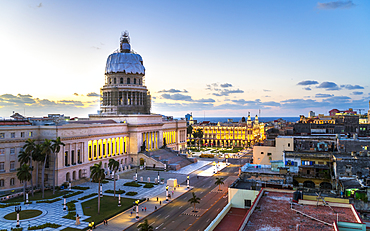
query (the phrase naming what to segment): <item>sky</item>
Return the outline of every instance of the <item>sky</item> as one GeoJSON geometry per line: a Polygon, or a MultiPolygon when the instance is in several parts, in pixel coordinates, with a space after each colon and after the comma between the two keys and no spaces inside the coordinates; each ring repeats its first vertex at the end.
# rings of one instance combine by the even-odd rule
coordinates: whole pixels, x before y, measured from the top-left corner
{"type": "Polygon", "coordinates": [[[59,113],[74,117],[86,117],[99,111],[99,94],[104,82],[104,73],[107,57],[119,47],[119,37],[126,29],[130,35],[132,49],[143,57],[145,69],[145,83],[152,96],[152,113],[182,117],[191,111],[195,117],[228,117],[246,116],[249,112],[263,116],[298,116],[312,111],[323,114],[334,108],[341,110],[351,108],[368,110],[370,95],[370,1],[360,0],[344,1],[312,0],[298,1],[294,0],[224,1],[213,0],[183,1],[66,1],[46,1],[21,0],[17,1],[0,1],[0,117],[8,117],[15,111],[28,116],[45,116],[49,113],[59,113]]]}

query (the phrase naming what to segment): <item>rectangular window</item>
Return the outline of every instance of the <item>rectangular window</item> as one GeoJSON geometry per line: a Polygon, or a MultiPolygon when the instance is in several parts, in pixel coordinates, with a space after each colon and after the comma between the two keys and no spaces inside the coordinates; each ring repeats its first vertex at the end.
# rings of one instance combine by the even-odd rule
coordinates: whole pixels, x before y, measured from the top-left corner
{"type": "Polygon", "coordinates": [[[11,138],[15,138],[15,133],[13,133],[15,132],[11,133],[11,138]]]}
{"type": "Polygon", "coordinates": [[[15,154],[15,148],[10,148],[10,154],[15,154]]]}
{"type": "Polygon", "coordinates": [[[33,133],[31,132],[29,132],[29,137],[32,137],[33,135],[33,133]]]}
{"type": "Polygon", "coordinates": [[[68,163],[68,151],[65,151],[65,166],[69,166],[68,163]]]}
{"type": "Polygon", "coordinates": [[[0,148],[0,155],[6,154],[5,153],[5,149],[4,148],[0,148]]]}
{"type": "Polygon", "coordinates": [[[11,161],[10,164],[10,170],[15,170],[15,161],[11,161]]]}
{"type": "Polygon", "coordinates": [[[14,186],[15,182],[15,178],[11,178],[10,181],[10,185],[13,186],[14,186]]]}
{"type": "Polygon", "coordinates": [[[267,153],[268,156],[271,156],[273,154],[271,153],[267,153]]]}
{"type": "Polygon", "coordinates": [[[105,144],[103,144],[103,148],[102,153],[103,153],[103,157],[105,157],[105,144]]]}
{"type": "Polygon", "coordinates": [[[89,160],[91,160],[92,156],[92,148],[93,147],[89,146],[89,152],[88,150],[89,154],[88,152],[89,160]]]}
{"type": "Polygon", "coordinates": [[[25,137],[25,132],[22,132],[20,133],[22,138],[25,137]]]}
{"type": "Polygon", "coordinates": [[[5,133],[0,133],[0,139],[4,139],[5,137],[5,133]]]}
{"type": "Polygon", "coordinates": [[[75,162],[75,154],[73,149],[71,152],[71,159],[72,165],[73,165],[77,164],[75,162]]]}
{"type": "Polygon", "coordinates": [[[4,187],[4,180],[2,178],[0,181],[0,187],[4,187]]]}
{"type": "Polygon", "coordinates": [[[94,159],[97,159],[97,145],[94,145],[94,159]]]}
{"type": "Polygon", "coordinates": [[[0,171],[5,171],[4,168],[4,162],[0,162],[0,171]]]}
{"type": "Polygon", "coordinates": [[[79,151],[78,149],[77,154],[78,163],[81,163],[81,159],[80,150],[79,151]]]}

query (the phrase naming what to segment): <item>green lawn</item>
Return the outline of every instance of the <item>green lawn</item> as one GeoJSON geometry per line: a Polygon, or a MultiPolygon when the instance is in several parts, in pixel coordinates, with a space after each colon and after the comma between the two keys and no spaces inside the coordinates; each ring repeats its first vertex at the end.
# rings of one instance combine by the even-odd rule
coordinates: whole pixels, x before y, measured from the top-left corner
{"type": "Polygon", "coordinates": [[[99,215],[97,214],[98,198],[95,198],[90,200],[83,203],[82,204],[84,215],[91,216],[91,217],[85,220],[83,220],[89,222],[94,220],[95,224],[97,224],[101,222],[105,219],[107,219],[121,212],[126,210],[132,206],[135,200],[136,199],[122,198],[121,199],[121,207],[118,207],[118,199],[117,197],[115,198],[111,196],[104,196],[101,198],[100,205],[100,213],[99,215]]]}
{"type": "MultiPolygon", "coordinates": [[[[43,213],[39,210],[22,210],[19,215],[21,221],[22,220],[32,218],[38,216],[42,214],[43,213]]],[[[7,215],[3,217],[8,220],[16,220],[16,212],[13,212],[7,215]]]]}
{"type": "MultiPolygon", "coordinates": [[[[34,197],[33,198],[30,192],[29,195],[29,201],[41,200],[46,199],[51,199],[67,194],[72,192],[70,191],[64,191],[56,190],[54,195],[52,194],[52,190],[45,190],[44,194],[44,198],[42,198],[42,191],[34,193],[34,197]]],[[[23,196],[20,196],[20,197],[9,199],[11,200],[6,201],[6,203],[17,202],[23,202],[23,196]]]]}
{"type": "Polygon", "coordinates": [[[67,227],[67,228],[60,230],[63,231],[81,231],[81,229],[71,228],[72,227],[67,227]]]}

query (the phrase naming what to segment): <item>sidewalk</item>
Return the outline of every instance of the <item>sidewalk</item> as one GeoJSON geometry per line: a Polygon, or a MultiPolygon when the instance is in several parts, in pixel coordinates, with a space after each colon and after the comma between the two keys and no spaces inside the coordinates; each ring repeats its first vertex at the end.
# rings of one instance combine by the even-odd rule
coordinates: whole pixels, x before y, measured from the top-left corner
{"type": "MultiPolygon", "coordinates": [[[[155,211],[155,206],[157,206],[157,209],[166,205],[173,200],[179,197],[185,193],[193,188],[192,186],[188,190],[186,186],[180,186],[173,190],[173,187],[170,187],[169,192],[171,195],[171,199],[166,203],[166,193],[165,191],[156,196],[150,198],[149,201],[142,202],[139,206],[139,223],[143,222],[141,220],[150,214],[155,211]],[[142,208],[146,208],[146,211],[142,211],[142,208]],[[175,193],[172,195],[172,191],[175,193]],[[158,196],[158,202],[156,201],[158,196]],[[161,201],[161,206],[159,202],[159,201],[161,201]]],[[[133,207],[123,212],[108,220],[108,225],[100,224],[96,227],[96,230],[104,230],[111,231],[117,230],[121,231],[138,222],[136,219],[136,210],[133,210],[133,207]],[[130,214],[132,210],[132,215],[130,214]]]]}

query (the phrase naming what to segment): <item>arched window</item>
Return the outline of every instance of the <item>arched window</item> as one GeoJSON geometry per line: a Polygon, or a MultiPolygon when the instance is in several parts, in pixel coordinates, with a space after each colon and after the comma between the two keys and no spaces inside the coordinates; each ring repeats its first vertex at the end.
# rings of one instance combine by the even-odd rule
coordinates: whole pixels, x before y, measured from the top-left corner
{"type": "Polygon", "coordinates": [[[109,78],[109,84],[111,84],[111,78],[109,78]]]}
{"type": "Polygon", "coordinates": [[[130,84],[130,78],[127,78],[127,84],[130,84]]]}

